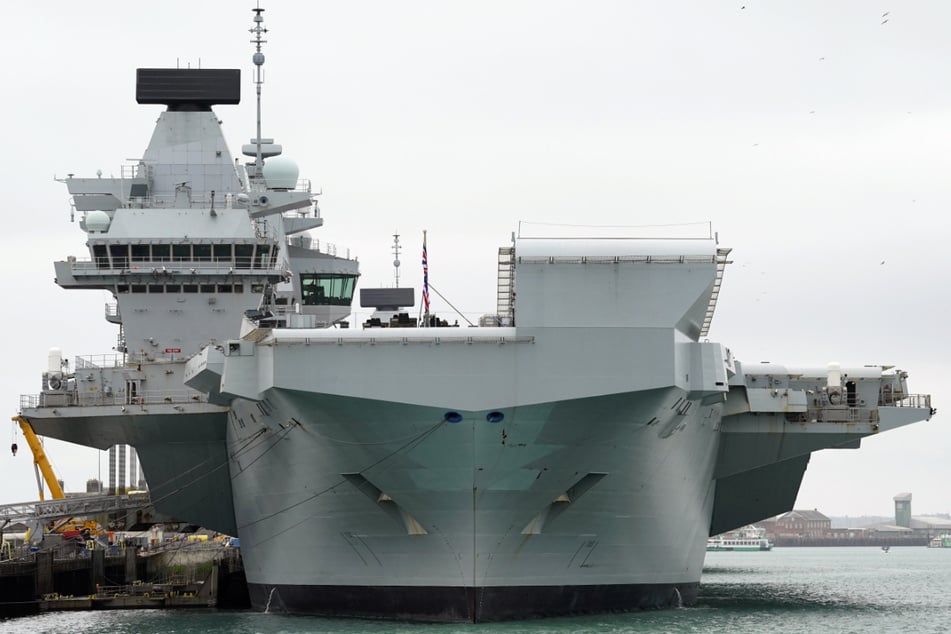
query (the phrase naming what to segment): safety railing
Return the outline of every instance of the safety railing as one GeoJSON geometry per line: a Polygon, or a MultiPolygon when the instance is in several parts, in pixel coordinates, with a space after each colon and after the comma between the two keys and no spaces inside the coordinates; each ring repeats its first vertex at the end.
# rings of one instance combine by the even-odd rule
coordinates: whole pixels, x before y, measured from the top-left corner
{"type": "Polygon", "coordinates": [[[102,392],[80,392],[76,391],[43,393],[20,396],[20,409],[32,409],[66,407],[125,406],[169,405],[178,405],[209,402],[207,395],[195,390],[184,390],[145,391],[132,395],[125,392],[116,392],[109,394],[102,392]]]}
{"type": "Polygon", "coordinates": [[[879,418],[877,408],[857,407],[833,407],[809,407],[805,413],[793,413],[787,414],[787,420],[796,420],[796,422],[833,422],[840,423],[877,422],[879,418]]]}
{"type": "Polygon", "coordinates": [[[110,263],[107,258],[73,258],[69,260],[73,274],[95,274],[105,271],[127,275],[149,275],[159,278],[165,276],[183,274],[226,274],[238,272],[272,272],[276,270],[282,270],[282,266],[273,257],[263,258],[234,258],[226,259],[204,258],[179,259],[173,258],[164,258],[135,261],[124,260],[110,263]]]}
{"type": "Polygon", "coordinates": [[[99,355],[93,355],[79,356],[75,357],[75,369],[80,370],[116,368],[125,366],[123,354],[101,354],[99,355]]]}
{"type": "Polygon", "coordinates": [[[339,249],[336,244],[328,243],[321,244],[319,240],[308,236],[300,235],[298,236],[292,236],[288,237],[287,241],[289,245],[333,256],[337,256],[339,251],[344,250],[346,259],[350,258],[350,249],[339,249]]]}
{"type": "Polygon", "coordinates": [[[931,394],[909,394],[907,395],[896,395],[886,399],[882,398],[881,406],[894,407],[926,408],[931,409],[931,394]]]}
{"type": "Polygon", "coordinates": [[[915,408],[931,410],[931,396],[926,394],[909,394],[885,403],[880,403],[878,407],[869,408],[865,407],[823,406],[808,408],[806,412],[800,413],[787,413],[787,419],[791,422],[870,422],[874,423],[879,421],[879,407],[915,408]]]}

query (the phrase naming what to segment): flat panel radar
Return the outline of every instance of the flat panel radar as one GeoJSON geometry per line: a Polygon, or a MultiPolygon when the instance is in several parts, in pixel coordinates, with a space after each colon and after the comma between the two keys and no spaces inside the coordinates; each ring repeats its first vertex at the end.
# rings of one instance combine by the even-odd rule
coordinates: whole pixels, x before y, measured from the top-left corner
{"type": "Polygon", "coordinates": [[[360,307],[389,308],[394,309],[400,307],[413,306],[415,302],[414,297],[414,288],[366,288],[360,290],[360,307]]]}
{"type": "Polygon", "coordinates": [[[136,101],[140,104],[164,104],[172,111],[209,111],[212,105],[221,104],[233,105],[240,103],[240,69],[147,69],[141,68],[137,71],[136,88],[136,101]]]}

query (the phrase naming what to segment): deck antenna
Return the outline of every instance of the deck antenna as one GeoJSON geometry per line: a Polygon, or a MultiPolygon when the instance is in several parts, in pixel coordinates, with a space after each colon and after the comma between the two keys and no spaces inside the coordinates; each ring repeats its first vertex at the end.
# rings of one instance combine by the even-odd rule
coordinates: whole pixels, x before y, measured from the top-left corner
{"type": "Polygon", "coordinates": [[[261,37],[269,31],[263,25],[263,15],[264,9],[259,7],[259,2],[257,7],[252,9],[255,14],[253,18],[255,25],[248,31],[255,36],[250,42],[256,45],[256,51],[251,59],[256,67],[255,81],[257,100],[257,132],[255,141],[256,147],[256,158],[255,165],[256,176],[262,176],[263,170],[261,119],[261,87],[263,83],[262,68],[266,56],[261,52],[262,44],[268,42],[261,37]]]}
{"type": "Polygon", "coordinates": [[[395,284],[393,288],[399,288],[399,270],[400,264],[399,256],[401,249],[398,233],[394,233],[393,236],[394,240],[392,249],[394,256],[394,262],[393,260],[395,284]]]}

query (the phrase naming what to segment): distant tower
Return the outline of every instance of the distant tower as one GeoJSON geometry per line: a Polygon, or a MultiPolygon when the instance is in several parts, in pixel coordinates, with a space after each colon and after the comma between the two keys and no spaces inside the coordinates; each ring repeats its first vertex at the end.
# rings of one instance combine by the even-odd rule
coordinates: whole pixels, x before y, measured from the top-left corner
{"type": "Polygon", "coordinates": [[[138,474],[137,454],[134,448],[130,446],[129,449],[129,489],[136,489],[139,481],[138,474]]]}
{"type": "Polygon", "coordinates": [[[126,482],[127,471],[126,468],[126,457],[127,445],[122,444],[118,446],[118,469],[117,473],[118,477],[116,495],[123,495],[127,493],[126,482]]]}
{"type": "Polygon", "coordinates": [[[139,467],[136,450],[132,446],[123,444],[109,447],[109,472],[107,494],[112,495],[124,495],[131,489],[144,489],[146,486],[144,474],[139,467]],[[128,457],[128,469],[127,466],[127,455],[128,457]]]}
{"type": "Polygon", "coordinates": [[[901,527],[910,528],[911,520],[911,507],[912,493],[900,493],[894,497],[895,511],[895,524],[901,527]]]}
{"type": "Polygon", "coordinates": [[[117,446],[114,445],[109,448],[108,457],[109,464],[108,493],[110,495],[116,495],[116,481],[117,471],[116,454],[117,446]]]}

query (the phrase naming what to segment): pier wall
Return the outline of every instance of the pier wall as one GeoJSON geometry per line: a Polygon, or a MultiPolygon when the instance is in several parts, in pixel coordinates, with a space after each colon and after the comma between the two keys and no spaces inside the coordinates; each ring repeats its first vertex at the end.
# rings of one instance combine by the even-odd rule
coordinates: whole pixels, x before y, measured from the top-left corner
{"type": "Polygon", "coordinates": [[[807,538],[795,538],[776,536],[773,541],[775,547],[878,547],[917,546],[927,546],[929,542],[929,537],[889,537],[885,536],[865,537],[858,537],[845,539],[841,538],[821,538],[817,537],[807,538]]]}
{"type": "Polygon", "coordinates": [[[99,587],[182,580],[191,582],[206,581],[211,572],[216,574],[212,582],[217,594],[216,600],[221,607],[237,609],[251,607],[239,550],[235,548],[199,551],[185,550],[144,557],[139,555],[136,549],[130,547],[111,554],[101,548],[60,558],[51,550],[23,554],[20,558],[0,562],[0,618],[33,614],[40,610],[41,599],[55,594],[61,597],[86,597],[96,594],[99,587]]]}

